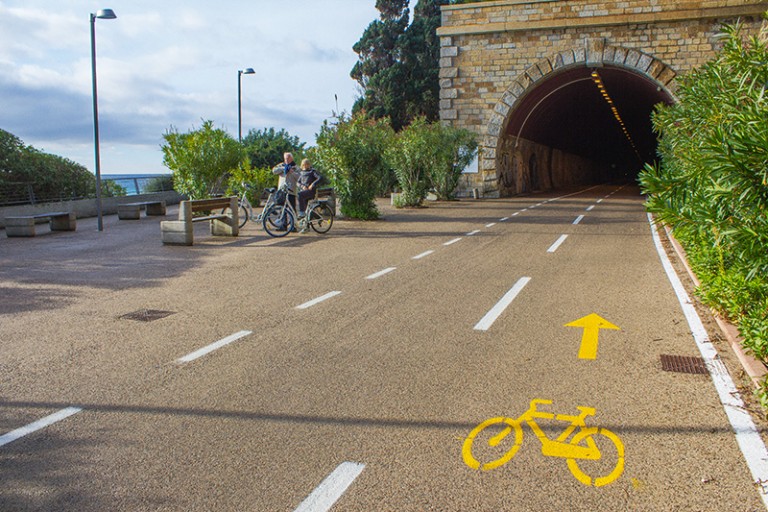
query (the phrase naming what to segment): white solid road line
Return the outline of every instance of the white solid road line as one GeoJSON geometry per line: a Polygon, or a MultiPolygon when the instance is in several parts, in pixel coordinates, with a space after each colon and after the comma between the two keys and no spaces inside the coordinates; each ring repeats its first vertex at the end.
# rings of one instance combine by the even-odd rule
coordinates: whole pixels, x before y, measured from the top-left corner
{"type": "Polygon", "coordinates": [[[330,475],[324,479],[316,489],[295,509],[295,512],[327,512],[343,494],[346,490],[361,473],[365,467],[365,464],[350,462],[342,462],[330,475]]]}
{"type": "Polygon", "coordinates": [[[576,225],[580,223],[585,217],[584,215],[580,215],[574,220],[573,225],[576,225]]]}
{"type": "Polygon", "coordinates": [[[448,246],[458,242],[462,239],[462,237],[458,237],[443,244],[444,246],[448,246]]]}
{"type": "Polygon", "coordinates": [[[206,355],[211,352],[229,344],[239,339],[252,334],[252,331],[240,331],[236,333],[200,349],[181,358],[177,359],[176,363],[187,363],[206,355]]]}
{"type": "Polygon", "coordinates": [[[372,280],[387,274],[397,269],[395,268],[397,267],[389,267],[387,268],[370,275],[366,277],[366,279],[371,280],[372,280]]]}
{"type": "Polygon", "coordinates": [[[663,267],[674,290],[687,321],[697,346],[705,362],[727,416],[735,433],[737,442],[747,463],[764,504],[768,507],[768,451],[753,422],[727,369],[720,359],[716,349],[711,342],[701,319],[667,256],[655,227],[652,215],[648,213],[648,219],[651,225],[652,237],[663,267]]]}
{"type": "Polygon", "coordinates": [[[68,407],[25,426],[0,436],[0,446],[7,444],[36,431],[42,429],[66,418],[82,411],[82,409],[77,407],[68,407]]]}
{"type": "Polygon", "coordinates": [[[549,253],[554,253],[567,238],[569,236],[564,234],[560,236],[556,242],[546,251],[549,253]]]}
{"type": "Polygon", "coordinates": [[[341,291],[332,291],[324,295],[309,301],[298,306],[296,306],[296,309],[306,309],[322,302],[338,295],[342,293],[341,291]]]}
{"type": "Polygon", "coordinates": [[[522,277],[517,282],[501,299],[474,327],[475,330],[487,331],[504,311],[511,303],[528,283],[532,279],[529,277],[522,277]]]}
{"type": "Polygon", "coordinates": [[[434,253],[434,250],[428,250],[411,258],[414,260],[422,259],[423,258],[434,253]]]}

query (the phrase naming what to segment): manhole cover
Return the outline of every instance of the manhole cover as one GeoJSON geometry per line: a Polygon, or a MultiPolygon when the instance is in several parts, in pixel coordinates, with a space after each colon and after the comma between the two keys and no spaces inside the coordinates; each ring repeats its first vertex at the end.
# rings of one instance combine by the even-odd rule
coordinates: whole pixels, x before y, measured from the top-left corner
{"type": "Polygon", "coordinates": [[[142,309],[134,312],[123,315],[119,318],[134,320],[139,321],[148,322],[164,318],[171,315],[175,313],[171,311],[155,310],[146,309],[142,309]]]}
{"type": "Polygon", "coordinates": [[[690,356],[668,355],[660,355],[661,360],[662,370],[667,371],[692,374],[708,374],[709,372],[703,358],[690,356]]]}

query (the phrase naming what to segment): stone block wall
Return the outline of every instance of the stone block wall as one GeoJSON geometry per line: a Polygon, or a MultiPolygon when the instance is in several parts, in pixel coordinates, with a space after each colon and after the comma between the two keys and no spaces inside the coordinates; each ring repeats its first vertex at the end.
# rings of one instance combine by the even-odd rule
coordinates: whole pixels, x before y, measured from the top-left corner
{"type": "Polygon", "coordinates": [[[506,118],[515,100],[525,92],[525,88],[552,72],[555,66],[600,65],[604,59],[632,68],[646,69],[649,77],[674,94],[674,78],[710,60],[718,47],[718,35],[722,24],[743,21],[746,33],[756,33],[762,25],[761,15],[768,7],[765,2],[730,0],[675,1],[669,0],[631,0],[604,2],[589,0],[564,1],[542,0],[534,1],[500,0],[442,7],[442,25],[438,30],[441,43],[440,76],[440,116],[444,123],[472,130],[477,133],[481,142],[480,172],[473,185],[482,189],[494,188],[498,177],[496,157],[502,141],[506,118]],[[599,40],[601,48],[610,48],[611,55],[596,55],[590,43],[599,40]],[[509,90],[514,86],[523,90],[509,90]]]}

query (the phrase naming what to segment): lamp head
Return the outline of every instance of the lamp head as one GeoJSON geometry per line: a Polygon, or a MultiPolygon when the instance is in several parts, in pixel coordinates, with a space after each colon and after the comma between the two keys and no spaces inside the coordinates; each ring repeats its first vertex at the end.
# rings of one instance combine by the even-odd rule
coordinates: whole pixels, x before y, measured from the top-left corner
{"type": "Polygon", "coordinates": [[[95,15],[95,18],[104,19],[116,19],[117,17],[113,10],[111,9],[103,9],[98,11],[95,15]]]}
{"type": "Polygon", "coordinates": [[[255,72],[253,68],[245,68],[242,72],[242,74],[255,74],[255,72]]]}

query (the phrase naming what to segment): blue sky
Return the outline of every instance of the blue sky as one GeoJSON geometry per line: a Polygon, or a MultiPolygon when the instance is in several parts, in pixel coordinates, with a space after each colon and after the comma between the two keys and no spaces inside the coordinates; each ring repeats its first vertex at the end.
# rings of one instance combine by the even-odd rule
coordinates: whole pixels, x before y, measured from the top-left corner
{"type": "Polygon", "coordinates": [[[72,159],[93,171],[93,121],[91,86],[89,13],[112,7],[118,19],[96,21],[97,66],[102,173],[165,173],[160,148],[163,134],[172,126],[186,132],[208,118],[237,138],[237,70],[252,67],[257,74],[241,76],[243,132],[269,127],[284,128],[312,146],[321,123],[336,110],[334,95],[338,95],[338,110],[349,111],[360,90],[348,74],[358,57],[351,49],[369,23],[378,17],[374,0],[262,0],[244,1],[174,0],[112,0],[105,3],[86,0],[0,0],[0,126],[34,147],[72,159]]]}

